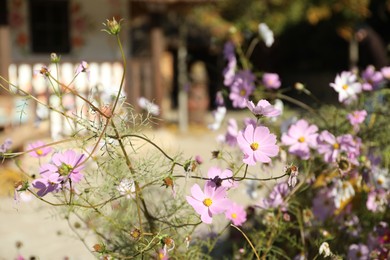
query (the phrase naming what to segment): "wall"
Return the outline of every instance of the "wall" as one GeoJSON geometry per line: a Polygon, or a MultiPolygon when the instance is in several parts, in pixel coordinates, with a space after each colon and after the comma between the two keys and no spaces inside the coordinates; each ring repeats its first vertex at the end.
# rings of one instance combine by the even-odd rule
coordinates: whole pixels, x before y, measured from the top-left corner
{"type": "MultiPolygon", "coordinates": [[[[72,50],[70,54],[61,54],[62,60],[76,62],[80,60],[93,61],[107,61],[120,59],[120,55],[115,38],[101,31],[104,27],[102,23],[114,16],[123,18],[128,21],[128,1],[124,0],[70,0],[70,13],[72,46],[72,50]]],[[[9,12],[9,20],[11,31],[12,57],[12,61],[17,63],[22,62],[31,62],[44,61],[49,59],[49,55],[39,55],[31,53],[29,45],[31,36],[29,32],[28,0],[8,0],[9,12]]],[[[125,29],[121,36],[123,40],[124,49],[126,50],[127,34],[125,29]]],[[[127,22],[127,29],[129,24],[127,22]]]]}

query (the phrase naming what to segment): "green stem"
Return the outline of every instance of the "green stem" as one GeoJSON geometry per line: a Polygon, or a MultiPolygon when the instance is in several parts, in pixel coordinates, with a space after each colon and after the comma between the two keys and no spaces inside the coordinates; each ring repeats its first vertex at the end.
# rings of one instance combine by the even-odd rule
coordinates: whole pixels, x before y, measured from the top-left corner
{"type": "Polygon", "coordinates": [[[244,232],[239,228],[233,224],[230,224],[230,225],[238,230],[245,238],[251,247],[253,251],[253,252],[256,256],[257,259],[260,260],[260,257],[257,252],[254,246],[250,240],[244,232]]]}

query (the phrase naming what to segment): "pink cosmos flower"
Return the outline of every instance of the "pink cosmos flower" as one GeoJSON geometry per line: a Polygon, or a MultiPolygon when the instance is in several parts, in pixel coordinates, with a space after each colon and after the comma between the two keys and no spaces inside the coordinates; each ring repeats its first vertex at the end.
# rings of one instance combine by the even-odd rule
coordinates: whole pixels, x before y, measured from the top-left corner
{"type": "Polygon", "coordinates": [[[270,134],[269,128],[262,126],[257,126],[255,127],[251,124],[246,126],[245,130],[239,132],[237,139],[238,144],[240,148],[244,153],[244,157],[243,162],[249,165],[254,165],[258,162],[268,163],[271,162],[270,157],[273,157],[277,155],[279,151],[279,148],[276,144],[276,137],[274,134],[270,134]]]}
{"type": "Polygon", "coordinates": [[[281,139],[283,144],[289,146],[289,152],[296,155],[302,159],[307,160],[310,156],[310,148],[316,148],[317,144],[318,131],[318,127],[314,125],[310,125],[306,120],[302,119],[290,126],[288,132],[283,134],[281,139]]]}
{"type": "Polygon", "coordinates": [[[381,70],[381,72],[384,78],[388,80],[390,80],[390,66],[386,67],[383,67],[381,70]]]}
{"type": "Polygon", "coordinates": [[[66,177],[64,178],[69,178],[75,183],[82,181],[83,175],[80,171],[84,168],[84,165],[79,165],[81,162],[84,156],[84,154],[79,154],[72,150],[68,150],[62,153],[57,153],[53,155],[52,159],[52,163],[57,167],[57,171],[60,175],[66,177]]]}
{"type": "Polygon", "coordinates": [[[226,188],[222,187],[217,187],[215,183],[211,181],[207,181],[204,186],[204,191],[202,191],[198,184],[194,184],[191,189],[191,196],[186,196],[187,201],[201,217],[202,221],[207,224],[211,224],[213,215],[219,214],[224,212],[229,206],[231,202],[226,198],[226,188]]]}
{"type": "Polygon", "coordinates": [[[281,82],[278,74],[274,73],[264,73],[263,76],[262,81],[264,85],[267,89],[276,89],[280,88],[281,84],[281,82]]]}
{"type": "Polygon", "coordinates": [[[37,158],[46,156],[48,154],[52,151],[52,148],[50,147],[41,147],[47,145],[42,141],[37,141],[33,143],[31,143],[27,146],[27,150],[34,150],[28,153],[33,157],[37,158]]]}
{"type": "Polygon", "coordinates": [[[237,226],[241,226],[247,219],[247,214],[244,208],[244,207],[241,206],[233,202],[230,206],[226,211],[225,213],[225,217],[233,222],[233,224],[237,226]]]}
{"type": "Polygon", "coordinates": [[[258,101],[257,105],[253,105],[255,104],[251,101],[247,101],[247,106],[250,111],[257,117],[263,117],[261,116],[268,117],[275,117],[280,115],[281,113],[281,111],[277,109],[273,106],[266,100],[262,99],[263,100],[258,101]]]}
{"type": "Polygon", "coordinates": [[[345,103],[348,104],[355,100],[358,93],[362,92],[362,85],[357,80],[357,76],[351,72],[349,71],[343,71],[342,73],[336,76],[335,81],[334,83],[330,83],[330,86],[335,89],[335,91],[339,93],[339,102],[345,103]]]}
{"type": "Polygon", "coordinates": [[[363,81],[362,86],[363,90],[367,91],[371,91],[377,89],[383,81],[383,76],[381,72],[380,71],[376,71],[374,66],[372,65],[368,65],[366,69],[362,72],[362,77],[363,81]]]}
{"type": "Polygon", "coordinates": [[[233,176],[233,172],[229,169],[227,169],[223,170],[217,167],[210,167],[208,171],[208,178],[210,178],[212,180],[219,186],[219,185],[227,189],[229,189],[237,186],[238,184],[232,179],[227,179],[224,178],[230,178],[233,176]],[[225,179],[224,181],[221,179],[225,179]]]}
{"type": "Polygon", "coordinates": [[[231,84],[229,97],[232,102],[232,106],[236,108],[244,108],[246,105],[246,101],[251,94],[252,94],[255,88],[254,83],[255,77],[250,71],[244,70],[243,71],[239,71],[235,76],[234,82],[231,84]]]}
{"type": "Polygon", "coordinates": [[[326,130],[323,130],[317,139],[318,147],[317,145],[317,150],[319,153],[324,155],[324,160],[327,162],[335,162],[340,154],[345,153],[349,159],[354,160],[351,162],[356,163],[355,160],[360,153],[360,139],[354,139],[353,136],[348,134],[336,137],[332,134],[326,130]]]}
{"type": "Polygon", "coordinates": [[[361,124],[365,119],[367,115],[367,112],[364,110],[357,110],[347,115],[347,118],[352,126],[353,126],[356,131],[359,129],[359,124],[361,124]]]}
{"type": "Polygon", "coordinates": [[[87,73],[87,74],[88,80],[90,75],[90,70],[89,65],[86,61],[82,61],[79,65],[76,70],[76,74],[82,73],[83,72],[87,73]]]}

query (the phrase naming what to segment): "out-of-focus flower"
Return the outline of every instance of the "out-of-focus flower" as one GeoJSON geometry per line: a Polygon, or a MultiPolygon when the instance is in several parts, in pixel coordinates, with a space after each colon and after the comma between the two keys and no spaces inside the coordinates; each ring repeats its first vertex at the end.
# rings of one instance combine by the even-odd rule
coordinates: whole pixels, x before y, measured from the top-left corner
{"type": "Polygon", "coordinates": [[[212,114],[214,119],[214,122],[208,125],[208,128],[215,131],[216,130],[217,130],[220,128],[223,121],[225,117],[227,111],[226,107],[222,106],[220,106],[215,109],[212,114]]]}
{"type": "Polygon", "coordinates": [[[274,186],[273,190],[272,190],[267,198],[263,198],[258,205],[262,208],[267,209],[273,208],[272,209],[280,208],[283,212],[287,210],[288,204],[285,200],[286,196],[288,195],[290,191],[287,184],[287,183],[282,182],[284,183],[279,183],[274,186]]]}
{"type": "Polygon", "coordinates": [[[390,80],[390,66],[386,67],[383,67],[381,70],[381,72],[384,78],[388,80],[390,80]]]}
{"type": "Polygon", "coordinates": [[[230,87],[234,80],[235,76],[235,70],[237,65],[237,61],[235,55],[234,48],[235,48],[233,43],[231,42],[226,42],[224,48],[224,57],[227,61],[227,65],[223,71],[224,81],[224,85],[228,87],[230,87]]]}
{"type": "Polygon", "coordinates": [[[268,26],[268,25],[264,23],[260,23],[258,26],[259,33],[261,37],[264,41],[266,46],[269,47],[271,47],[274,42],[274,35],[272,31],[268,26]]]}
{"type": "Polygon", "coordinates": [[[375,67],[372,65],[368,65],[366,69],[362,72],[362,77],[363,81],[362,85],[362,89],[366,91],[371,91],[377,89],[383,81],[383,75],[380,71],[376,71],[375,67]]]}
{"type": "Polygon", "coordinates": [[[334,204],[337,209],[341,207],[342,204],[350,199],[355,195],[355,191],[351,183],[348,181],[337,180],[334,187],[332,191],[332,193],[334,197],[334,204]]]}
{"type": "Polygon", "coordinates": [[[365,245],[361,243],[357,244],[353,244],[349,246],[348,255],[348,259],[359,260],[366,260],[371,258],[369,256],[370,252],[369,248],[365,245]]]}
{"type": "Polygon", "coordinates": [[[324,257],[328,257],[332,255],[332,254],[329,244],[326,242],[324,242],[320,245],[319,250],[319,255],[323,255],[324,257]]]}
{"type": "Polygon", "coordinates": [[[84,72],[87,74],[87,77],[89,80],[90,76],[90,70],[89,65],[86,61],[82,61],[78,66],[75,73],[78,74],[84,72]]]}
{"type": "Polygon", "coordinates": [[[313,207],[312,211],[314,215],[318,220],[323,222],[324,221],[333,214],[336,208],[335,207],[334,202],[333,195],[331,190],[327,188],[323,188],[317,193],[316,194],[313,200],[313,207]]]}
{"type": "Polygon", "coordinates": [[[245,209],[241,206],[235,203],[232,203],[225,213],[225,217],[233,222],[233,224],[237,226],[241,226],[246,220],[247,219],[247,215],[245,209]]]}
{"type": "Polygon", "coordinates": [[[276,144],[276,136],[270,133],[269,129],[267,127],[261,126],[254,127],[254,126],[250,124],[246,126],[245,130],[239,132],[237,139],[238,144],[241,150],[244,154],[243,162],[249,165],[254,165],[258,162],[267,163],[271,162],[270,157],[274,157],[279,153],[279,148],[276,144]]]}
{"type": "Polygon", "coordinates": [[[150,101],[146,98],[144,97],[140,97],[138,100],[138,104],[141,108],[146,110],[149,113],[155,116],[159,115],[160,111],[159,106],[150,101]]]}
{"type": "Polygon", "coordinates": [[[275,117],[280,115],[281,113],[281,111],[277,109],[273,106],[266,100],[262,99],[261,101],[260,99],[256,105],[251,101],[247,101],[247,106],[250,111],[258,118],[263,117],[275,117]]]}
{"type": "Polygon", "coordinates": [[[281,83],[279,75],[276,73],[264,73],[262,78],[262,82],[267,89],[277,89],[281,87],[281,83]]]}
{"type": "Polygon", "coordinates": [[[42,141],[38,141],[31,143],[27,146],[27,150],[31,151],[28,153],[33,157],[37,158],[46,156],[48,154],[52,151],[52,148],[49,146],[45,147],[41,147],[47,145],[42,141]]]}
{"type": "Polygon", "coordinates": [[[135,188],[134,181],[130,179],[126,178],[123,178],[117,187],[118,192],[119,190],[120,195],[126,196],[126,198],[130,199],[135,197],[135,188]]]}
{"type": "Polygon", "coordinates": [[[324,160],[327,162],[336,162],[338,156],[345,152],[348,158],[355,161],[356,157],[360,154],[360,148],[359,139],[354,140],[354,138],[349,134],[336,137],[332,134],[326,130],[323,130],[317,138],[317,150],[319,153],[324,155],[324,160]]]}
{"type": "Polygon", "coordinates": [[[12,140],[9,138],[5,140],[3,144],[0,145],[0,153],[4,153],[8,151],[11,148],[12,144],[12,140]]]}
{"type": "Polygon", "coordinates": [[[246,101],[253,92],[255,88],[254,82],[255,78],[255,77],[250,71],[246,70],[242,70],[236,73],[233,83],[231,84],[229,97],[232,102],[233,107],[238,108],[243,108],[247,106],[246,101]]]}
{"type": "Polygon", "coordinates": [[[204,186],[204,191],[202,191],[198,184],[194,184],[191,189],[191,196],[186,196],[187,201],[195,210],[200,215],[203,222],[207,224],[212,224],[212,218],[214,215],[224,213],[231,203],[226,197],[226,188],[222,187],[217,187],[215,183],[211,181],[207,181],[204,186]]]}
{"type": "Polygon", "coordinates": [[[216,180],[213,182],[216,182],[217,186],[221,186],[227,189],[229,189],[237,186],[239,184],[235,182],[234,181],[232,177],[233,177],[233,172],[229,169],[225,169],[223,170],[217,167],[210,167],[208,171],[208,178],[212,179],[210,180],[216,180]],[[228,178],[230,179],[225,179],[228,178]]]}
{"type": "Polygon", "coordinates": [[[289,146],[289,153],[296,155],[302,159],[305,160],[309,159],[310,155],[310,148],[317,148],[318,127],[315,125],[310,125],[306,120],[302,119],[290,126],[290,127],[287,133],[283,133],[281,140],[283,144],[289,146]]]}
{"type": "Polygon", "coordinates": [[[356,133],[359,129],[359,125],[363,122],[364,122],[365,118],[366,118],[367,114],[366,110],[357,110],[350,113],[347,116],[347,118],[352,126],[353,126],[355,131],[356,133]]]}
{"type": "Polygon", "coordinates": [[[342,72],[336,76],[335,81],[334,83],[330,83],[330,86],[335,89],[335,91],[339,93],[339,102],[348,104],[352,102],[352,101],[356,99],[358,92],[359,94],[362,90],[362,85],[357,80],[357,76],[351,72],[349,71],[344,71],[342,72]]]}
{"type": "Polygon", "coordinates": [[[388,200],[389,193],[382,189],[379,190],[373,190],[368,193],[367,198],[366,205],[367,209],[373,212],[384,212],[388,206],[389,201],[388,200]]]}
{"type": "Polygon", "coordinates": [[[234,118],[230,118],[228,121],[228,123],[227,130],[225,134],[219,137],[219,140],[222,142],[227,144],[232,147],[235,147],[237,144],[238,127],[237,122],[234,118]]]}

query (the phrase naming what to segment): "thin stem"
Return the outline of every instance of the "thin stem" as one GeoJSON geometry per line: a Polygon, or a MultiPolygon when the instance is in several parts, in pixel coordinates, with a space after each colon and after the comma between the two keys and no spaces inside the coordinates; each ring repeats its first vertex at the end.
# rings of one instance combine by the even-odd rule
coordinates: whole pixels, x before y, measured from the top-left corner
{"type": "Polygon", "coordinates": [[[254,253],[255,254],[257,259],[260,260],[260,257],[257,252],[254,246],[250,240],[242,230],[233,224],[230,224],[230,225],[238,230],[245,238],[251,247],[254,253]]]}

